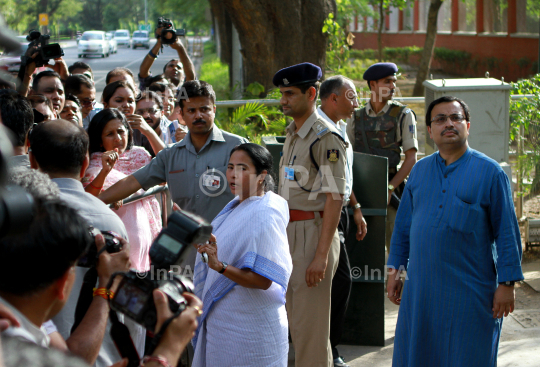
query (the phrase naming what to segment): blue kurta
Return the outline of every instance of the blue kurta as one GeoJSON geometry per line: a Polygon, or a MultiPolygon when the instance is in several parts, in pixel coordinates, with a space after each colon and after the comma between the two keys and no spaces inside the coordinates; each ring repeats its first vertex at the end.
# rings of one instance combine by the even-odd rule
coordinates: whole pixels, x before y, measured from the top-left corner
{"type": "Polygon", "coordinates": [[[389,268],[407,268],[408,280],[402,296],[399,312],[394,345],[393,366],[482,367],[495,366],[502,323],[502,319],[494,319],[492,315],[493,298],[499,282],[522,280],[521,259],[522,252],[519,228],[514,209],[508,178],[498,163],[481,153],[469,148],[463,156],[448,166],[440,155],[436,153],[419,161],[412,170],[397,213],[388,262],[389,268]]]}

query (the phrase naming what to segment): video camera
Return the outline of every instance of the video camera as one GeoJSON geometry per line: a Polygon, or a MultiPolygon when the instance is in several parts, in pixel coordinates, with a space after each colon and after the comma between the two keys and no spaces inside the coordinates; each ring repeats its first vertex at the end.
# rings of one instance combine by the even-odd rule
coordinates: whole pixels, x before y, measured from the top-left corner
{"type": "MultiPolygon", "coordinates": [[[[157,320],[157,315],[152,293],[154,289],[159,289],[167,295],[171,312],[175,314],[181,313],[187,306],[186,299],[181,295],[185,292],[193,293],[193,284],[186,278],[169,272],[172,266],[181,264],[192,244],[205,243],[211,236],[212,226],[199,216],[183,211],[177,211],[169,216],[167,227],[163,229],[151,246],[149,255],[152,263],[151,271],[144,273],[131,271],[126,273],[122,273],[122,279],[114,296],[110,303],[111,309],[124,314],[150,331],[154,333],[157,320]]],[[[117,278],[113,276],[110,283],[117,278]]]]}
{"type": "Polygon", "coordinates": [[[161,32],[161,39],[162,44],[172,44],[176,42],[178,36],[185,36],[185,29],[181,29],[175,30],[174,25],[171,20],[163,17],[160,17],[157,22],[157,28],[163,28],[161,32]]]}
{"type": "Polygon", "coordinates": [[[64,56],[64,52],[58,43],[48,44],[50,37],[49,35],[42,35],[39,31],[35,30],[31,30],[26,38],[30,43],[28,47],[37,47],[39,53],[37,57],[33,60],[38,68],[47,65],[50,59],[55,59],[64,56]]]}

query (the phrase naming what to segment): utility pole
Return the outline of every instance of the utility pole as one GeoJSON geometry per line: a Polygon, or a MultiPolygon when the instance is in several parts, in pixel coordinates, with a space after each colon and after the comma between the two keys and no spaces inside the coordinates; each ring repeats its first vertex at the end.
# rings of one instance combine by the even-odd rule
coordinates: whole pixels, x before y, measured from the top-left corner
{"type": "Polygon", "coordinates": [[[147,0],[144,0],[145,8],[145,26],[148,26],[148,11],[147,0]]]}

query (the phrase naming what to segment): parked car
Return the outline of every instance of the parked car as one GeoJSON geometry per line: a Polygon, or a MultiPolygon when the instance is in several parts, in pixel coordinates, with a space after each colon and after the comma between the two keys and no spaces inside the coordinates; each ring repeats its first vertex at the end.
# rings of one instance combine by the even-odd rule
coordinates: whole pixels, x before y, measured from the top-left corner
{"type": "Polygon", "coordinates": [[[147,49],[151,48],[150,47],[150,43],[149,32],[147,31],[136,31],[133,33],[132,40],[132,45],[134,50],[138,47],[144,47],[147,49]]]}
{"type": "Polygon", "coordinates": [[[116,30],[114,36],[118,46],[127,46],[129,49],[131,46],[131,40],[130,35],[128,30],[116,30]]]}
{"type": "Polygon", "coordinates": [[[117,42],[114,38],[114,32],[106,32],[106,37],[109,42],[110,49],[111,54],[113,54],[117,53],[118,47],[117,42]]]}
{"type": "Polygon", "coordinates": [[[110,47],[109,42],[106,38],[105,32],[101,31],[86,31],[82,35],[78,45],[78,58],[89,56],[87,55],[100,55],[104,58],[110,56],[110,47]]]}

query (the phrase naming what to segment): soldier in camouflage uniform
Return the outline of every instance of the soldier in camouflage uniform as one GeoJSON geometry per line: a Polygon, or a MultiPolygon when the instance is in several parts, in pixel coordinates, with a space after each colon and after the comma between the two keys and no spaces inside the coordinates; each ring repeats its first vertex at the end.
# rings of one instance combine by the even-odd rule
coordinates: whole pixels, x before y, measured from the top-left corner
{"type": "MultiPolygon", "coordinates": [[[[354,117],[347,122],[347,133],[350,140],[354,145],[353,149],[358,152],[387,157],[389,166],[388,204],[394,192],[400,198],[404,187],[404,182],[417,160],[416,155],[418,148],[415,113],[409,108],[398,102],[392,100],[395,91],[398,68],[394,63],[378,63],[369,67],[364,74],[364,78],[368,83],[371,93],[371,97],[364,107],[355,111],[354,117]],[[405,159],[399,170],[397,168],[401,160],[401,148],[404,152],[405,159]]],[[[388,205],[386,232],[386,248],[389,253],[390,242],[397,210],[394,206],[388,205]]]]}

